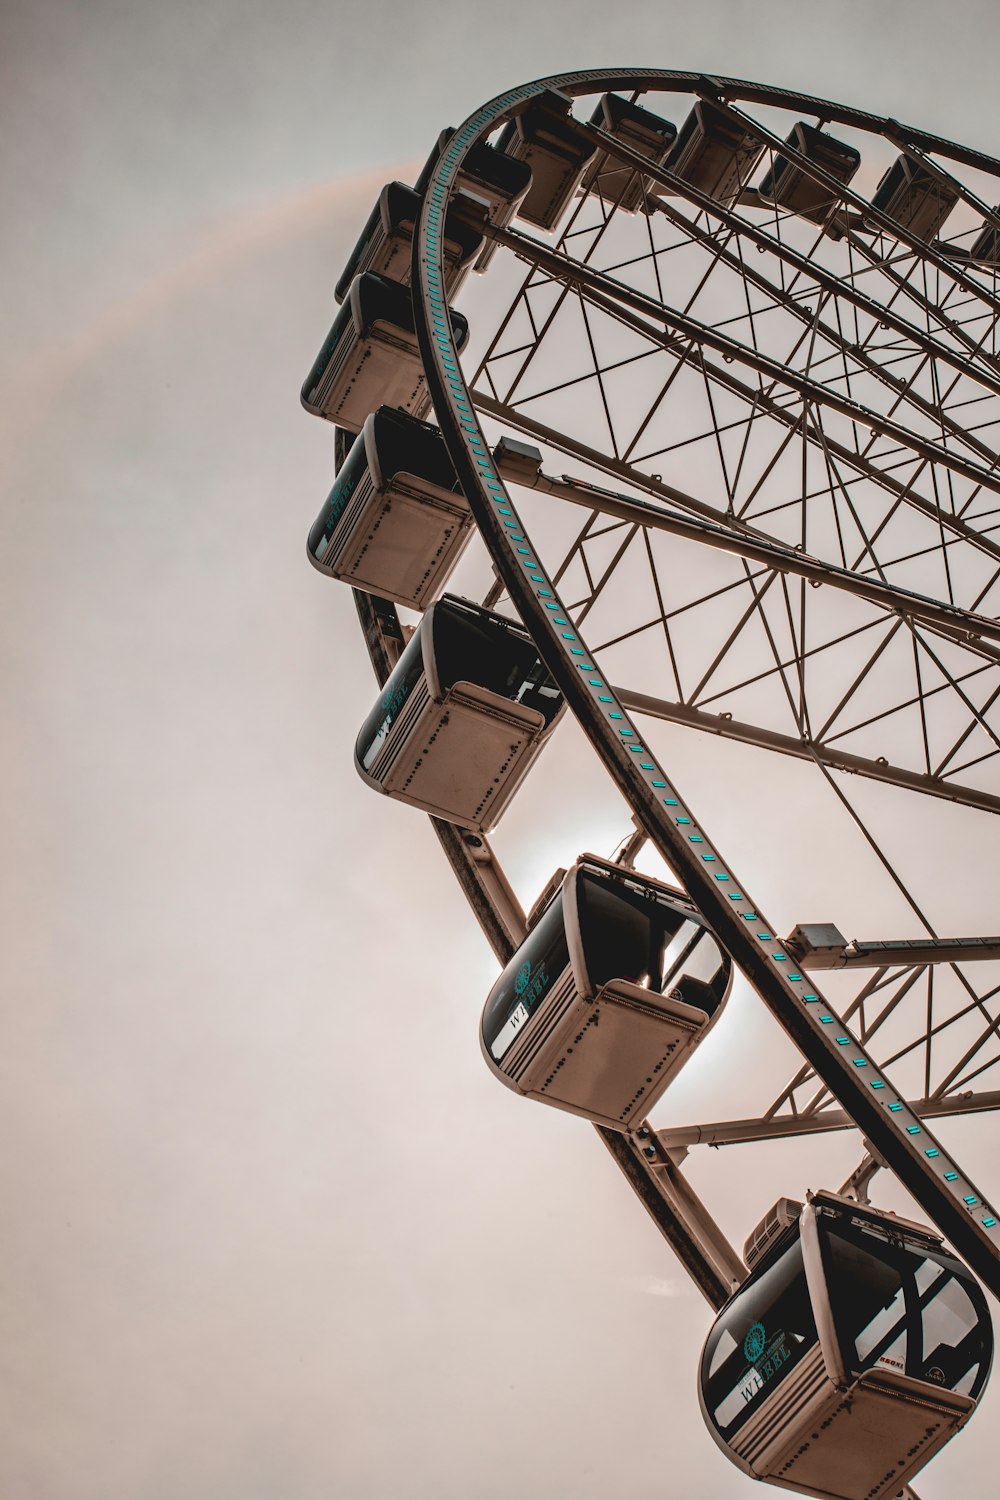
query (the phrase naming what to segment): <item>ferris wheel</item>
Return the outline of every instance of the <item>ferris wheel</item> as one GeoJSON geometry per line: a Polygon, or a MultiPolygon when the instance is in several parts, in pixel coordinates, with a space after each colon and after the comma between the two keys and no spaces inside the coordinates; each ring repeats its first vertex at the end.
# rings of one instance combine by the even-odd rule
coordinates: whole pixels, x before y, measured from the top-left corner
{"type": "Polygon", "coordinates": [[[510,90],[440,137],[415,184],[385,187],[337,288],[338,314],[302,389],[306,408],[336,424],[336,480],[307,541],[316,568],[351,585],[380,691],[357,737],[356,770],[376,789],[429,813],[461,888],[503,967],[480,1022],[484,1062],[509,1089],[588,1120],[718,1316],[701,1359],[702,1406],[711,1435],[745,1472],[801,1493],[855,1500],[895,1496],[972,1413],[989,1373],[993,1338],[979,1280],[1000,1296],[1000,1213],[935,1133],[933,1120],[1000,1106],[1000,917],[991,917],[989,861],[1000,803],[1000,208],[1000,162],[890,119],[770,87],[685,72],[573,72],[510,90]],[[617,850],[580,851],[540,892],[516,894],[490,836],[541,758],[557,757],[565,715],[573,716],[632,816],[617,850]],[[739,1256],[683,1173],[685,1154],[700,1147],[843,1131],[861,1133],[860,1165],[839,1189],[765,1205],[739,1256]],[[735,972],[742,973],[801,1056],[793,1075],[746,1116],[657,1129],[649,1114],[724,1014],[735,972]],[[778,890],[806,893],[826,862],[855,875],[850,920],[896,921],[848,940],[835,910],[775,927],[764,911],[778,890]],[[810,849],[796,806],[775,795],[774,766],[797,767],[844,830],[810,849]],[[673,765],[678,729],[711,736],[710,772],[694,798],[673,765]],[[867,1184],[879,1168],[894,1174],[937,1230],[873,1207],[867,1184]]]}

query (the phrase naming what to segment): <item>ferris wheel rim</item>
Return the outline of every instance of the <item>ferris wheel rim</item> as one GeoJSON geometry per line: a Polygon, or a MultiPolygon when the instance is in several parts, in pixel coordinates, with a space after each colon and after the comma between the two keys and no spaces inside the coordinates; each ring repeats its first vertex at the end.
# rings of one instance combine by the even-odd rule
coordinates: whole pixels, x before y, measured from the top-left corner
{"type": "MultiPolygon", "coordinates": [[[[835,1092],[859,1126],[882,1149],[899,1177],[994,1290],[1000,1290],[1000,1244],[988,1231],[998,1223],[979,1192],[966,1193],[963,1207],[957,1191],[937,1178],[918,1152],[943,1157],[941,1148],[914,1147],[898,1130],[930,1136],[904,1114],[891,1121],[856,1078],[830,1062],[824,1035],[795,1004],[800,995],[783,986],[784,974],[737,920],[746,915],[724,905],[702,867],[695,864],[651,786],[596,706],[577,670],[595,671],[584,645],[563,647],[535,591],[527,587],[507,529],[521,526],[500,477],[488,458],[470,392],[464,382],[445,309],[438,228],[460,163],[470,149],[546,89],[560,89],[572,95],[610,88],[695,90],[706,81],[695,75],[646,70],[624,73],[604,70],[555,75],[497,97],[458,128],[431,174],[413,243],[411,278],[418,343],[438,420],[482,537],[508,593],[589,740],[656,848],[674,866],[734,957],[819,1076],[837,1081],[835,1092]],[[969,1202],[988,1208],[983,1227],[971,1220],[969,1202]],[[494,508],[503,500],[504,523],[494,508]],[[586,659],[574,664],[565,653],[586,659]]],[[[814,107],[824,117],[883,131],[888,121],[786,91],[767,89],[737,80],[711,80],[709,97],[730,86],[765,103],[814,107]]],[[[995,174],[1000,169],[994,159],[955,147],[954,154],[995,174]]],[[[562,610],[556,590],[547,591],[556,611],[562,610]]],[[[935,147],[937,139],[918,132],[926,145],[935,147]]],[[[962,1187],[970,1187],[965,1174],[956,1173],[962,1187]]],[[[906,1112],[905,1102],[897,1099],[892,1108],[906,1112]]],[[[635,746],[655,763],[650,751],[635,746]]],[[[537,560],[529,566],[544,574],[537,560]]],[[[658,776],[656,787],[670,785],[658,776]]]]}

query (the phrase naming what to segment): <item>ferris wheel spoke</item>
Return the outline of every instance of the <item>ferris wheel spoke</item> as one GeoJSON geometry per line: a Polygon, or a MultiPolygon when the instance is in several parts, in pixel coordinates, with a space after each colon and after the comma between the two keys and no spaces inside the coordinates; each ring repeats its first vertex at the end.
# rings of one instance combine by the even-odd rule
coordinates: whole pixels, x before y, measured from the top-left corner
{"type": "MultiPolygon", "coordinates": [[[[874,441],[886,436],[929,461],[951,469],[979,485],[1000,492],[1000,476],[928,440],[893,419],[890,413],[879,413],[837,395],[830,387],[798,375],[794,370],[719,332],[704,322],[657,303],[602,273],[593,271],[517,232],[503,231],[497,234],[499,241],[527,255],[569,286],[575,286],[582,297],[669,353],[678,353],[678,337],[691,341],[692,357],[707,377],[747,398],[752,389],[707,359],[702,351],[708,348],[733,360],[808,400],[816,410],[830,409],[868,429],[874,441]],[[662,333],[646,318],[664,322],[672,332],[662,333]],[[623,305],[616,311],[615,302],[623,305]]],[[[773,412],[780,409],[774,400],[761,404],[773,412]]],[[[896,399],[902,400],[907,388],[903,386],[896,399]]],[[[940,419],[941,414],[932,408],[930,414],[940,419]]]]}
{"type": "MultiPolygon", "coordinates": [[[[615,648],[654,628],[663,630],[670,672],[678,686],[687,673],[670,632],[671,621],[702,606],[712,606],[699,638],[707,644],[719,618],[716,606],[728,590],[747,591],[745,604],[715,641],[689,691],[678,694],[683,707],[707,709],[715,700],[731,711],[735,695],[771,677],[783,681],[797,739],[833,754],[853,737],[914,707],[919,710],[918,733],[910,766],[894,763],[889,777],[905,771],[925,775],[927,787],[959,788],[957,755],[979,725],[988,741],[977,761],[990,760],[1000,746],[985,717],[995,697],[996,626],[986,628],[974,646],[965,639],[970,617],[954,607],[912,598],[846,571],[837,574],[797,552],[774,548],[719,525],[713,528],[566,476],[553,480],[538,468],[522,469],[512,477],[532,489],[582,505],[642,526],[646,539],[646,559],[657,602],[657,612],[629,620],[629,609],[616,605],[617,631],[594,639],[598,652],[615,648]],[[774,580],[785,574],[833,584],[895,611],[897,618],[880,616],[887,628],[860,660],[837,700],[825,713],[820,730],[807,732],[814,711],[806,674],[807,665],[880,623],[879,615],[848,632],[813,629],[811,596],[799,591],[797,624],[783,583],[780,611],[788,647],[779,651],[764,602],[774,580]],[[739,557],[769,564],[772,568],[741,575],[668,609],[657,559],[648,546],[651,531],[697,540],[739,557]],[[883,693],[878,713],[851,713],[858,692],[891,643],[901,620],[908,623],[912,656],[909,676],[894,670],[892,694],[883,693]],[[730,674],[724,685],[719,675],[734,647],[745,645],[745,625],[755,617],[761,621],[769,662],[755,672],[730,674]],[[940,748],[931,764],[928,715],[936,700],[953,693],[966,717],[966,727],[940,748]],[[937,632],[952,645],[960,642],[965,661],[961,673],[948,666],[932,643],[927,630],[937,632]],[[987,671],[995,675],[989,695],[970,698],[967,686],[987,671]]],[[[592,584],[572,612],[579,625],[612,580],[606,568],[599,592],[592,584]]],[[[612,561],[616,567],[635,534],[626,531],[612,561]]],[[[560,578],[579,549],[573,546],[556,569],[560,578]]],[[[710,727],[726,735],[730,720],[724,720],[720,731],[716,720],[710,727]]],[[[863,757],[854,768],[871,767],[873,757],[863,757]]],[[[780,731],[780,724],[758,721],[760,727],[780,731]]]]}
{"type": "MultiPolygon", "coordinates": [[[[831,486],[836,484],[842,496],[848,499],[843,478],[835,468],[835,460],[870,479],[911,508],[922,511],[938,529],[971,541],[978,548],[1000,559],[1000,546],[988,535],[914,490],[914,482],[920,466],[925,467],[929,461],[926,454],[917,461],[918,468],[905,484],[888,472],[890,466],[880,467],[862,453],[854,452],[835,440],[819,421],[805,420],[727,374],[721,382],[742,398],[755,414],[765,411],[784,425],[793,437],[800,429],[810,443],[818,447],[827,466],[831,486]]],[[[706,369],[718,382],[720,373],[690,346],[683,357],[706,369]]],[[[590,449],[603,467],[621,473],[616,456],[601,455],[599,451],[590,449]]],[[[530,422],[519,421],[515,414],[519,409],[503,403],[503,413],[524,430],[531,430],[530,422]]],[[[988,477],[991,489],[1000,487],[1000,476],[984,476],[984,472],[975,467],[972,472],[981,481],[988,477]]],[[[477,392],[477,403],[492,414],[499,415],[498,405],[489,398],[481,402],[477,392]]],[[[770,461],[772,466],[780,459],[781,448],[770,461]]],[[[536,431],[554,430],[539,422],[536,431]]],[[[582,457],[586,449],[579,444],[575,450],[582,457]]],[[[965,467],[949,458],[949,467],[965,467]]],[[[855,512],[854,523],[861,527],[860,516],[855,512]]],[[[908,453],[903,460],[904,465],[911,462],[908,453]]]]}

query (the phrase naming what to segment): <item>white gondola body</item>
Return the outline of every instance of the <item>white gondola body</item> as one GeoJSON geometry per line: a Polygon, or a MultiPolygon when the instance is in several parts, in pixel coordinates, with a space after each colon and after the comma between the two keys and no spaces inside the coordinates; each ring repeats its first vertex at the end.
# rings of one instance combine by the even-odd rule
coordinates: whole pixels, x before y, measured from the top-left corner
{"type": "Polygon", "coordinates": [[[492,829],[529,769],[545,727],[542,715],[468,682],[453,685],[439,698],[432,698],[425,678],[412,696],[366,778],[387,794],[438,817],[484,833],[492,829]]]}

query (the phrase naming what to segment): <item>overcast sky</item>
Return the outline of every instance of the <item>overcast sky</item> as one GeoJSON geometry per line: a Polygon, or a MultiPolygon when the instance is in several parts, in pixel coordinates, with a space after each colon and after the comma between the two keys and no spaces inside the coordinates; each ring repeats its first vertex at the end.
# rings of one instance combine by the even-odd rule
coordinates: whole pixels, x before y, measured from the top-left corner
{"type": "MultiPolygon", "coordinates": [[[[757,1493],[718,1453],[698,1417],[693,1372],[710,1314],[583,1122],[521,1102],[491,1079],[478,1053],[475,1020],[497,968],[422,817],[363,790],[350,765],[354,734],[374,691],[348,593],[307,567],[303,537],[331,481],[331,431],[301,412],[297,391],[328,324],[334,283],[382,182],[411,175],[441,130],[505,87],[565,68],[647,64],[731,73],[842,99],[995,151],[997,26],[993,4],[867,0],[580,4],[365,4],[8,0],[0,8],[3,337],[0,341],[4,750],[3,1236],[0,1487],[4,1500],[495,1500],[515,1496],[708,1500],[757,1493]]],[[[555,748],[578,802],[542,778],[519,799],[509,849],[525,898],[584,844],[609,854],[624,824],[569,725],[555,748]]],[[[778,1192],[839,1184],[859,1153],[847,1140],[697,1164],[721,1220],[738,1244],[778,1192]]],[[[697,1116],[707,1080],[718,1092],[708,1116],[728,1115],[749,1068],[779,1079],[792,1068],[787,1047],[741,990],[725,1040],[717,1027],[700,1080],[679,1084],[678,1118],[697,1116]]],[[[991,1397],[985,1411],[917,1483],[922,1498],[985,1494],[991,1397]]],[[[675,735],[677,773],[708,784],[725,751],[675,735]]],[[[954,1128],[946,1139],[986,1166],[985,1121],[954,1128]]]]}

